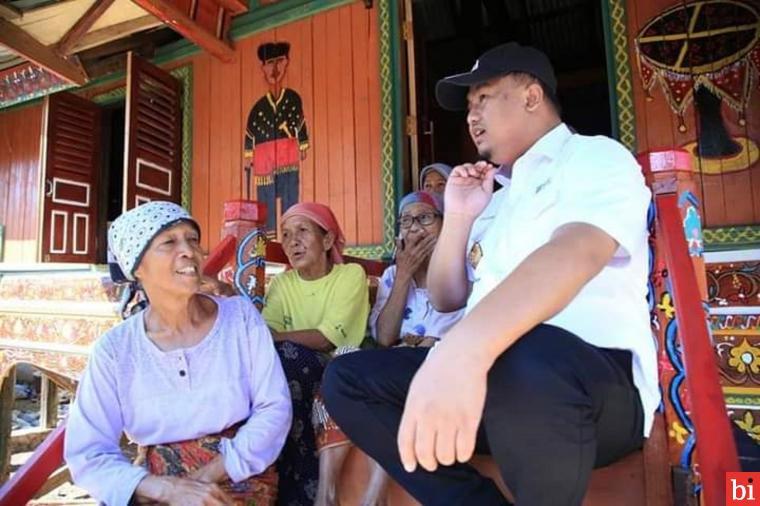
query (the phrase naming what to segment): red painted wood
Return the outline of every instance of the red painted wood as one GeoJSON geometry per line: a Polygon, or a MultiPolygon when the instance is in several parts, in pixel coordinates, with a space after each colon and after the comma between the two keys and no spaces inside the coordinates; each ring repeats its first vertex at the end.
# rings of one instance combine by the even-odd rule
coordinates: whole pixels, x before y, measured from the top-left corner
{"type": "Polygon", "coordinates": [[[369,36],[370,12],[359,3],[351,5],[351,35],[353,42],[352,52],[353,68],[354,146],[356,170],[356,197],[361,213],[357,213],[357,243],[362,244],[371,244],[373,236],[373,227],[367,225],[367,219],[362,216],[366,213],[371,217],[375,215],[372,204],[373,198],[373,186],[372,179],[375,174],[371,168],[379,165],[379,160],[372,160],[372,148],[373,140],[370,122],[370,85],[369,74],[372,69],[365,63],[371,60],[369,51],[377,51],[376,47],[371,46],[369,36]]]}
{"type": "Polygon", "coordinates": [[[63,462],[63,455],[65,428],[65,424],[61,424],[54,431],[50,433],[23,466],[15,472],[11,479],[0,488],[0,506],[16,506],[24,504],[31,500],[39,489],[43,486],[47,479],[63,462]]]}
{"type": "Polygon", "coordinates": [[[310,123],[314,126],[309,133],[313,147],[311,155],[315,160],[315,182],[314,193],[312,197],[314,201],[327,204],[335,211],[334,204],[329,193],[329,181],[331,169],[329,154],[331,147],[330,143],[331,131],[328,121],[329,107],[328,99],[329,73],[326,63],[331,56],[330,51],[333,46],[329,44],[328,36],[327,19],[325,14],[312,19],[314,74],[313,90],[314,116],[310,123]]]}
{"type": "Polygon", "coordinates": [[[199,224],[203,233],[201,240],[204,248],[209,248],[219,236],[220,222],[215,229],[209,221],[210,205],[209,199],[210,165],[209,155],[211,130],[201,125],[208,125],[210,121],[210,112],[213,104],[210,98],[210,88],[211,84],[208,78],[211,59],[207,54],[194,59],[193,68],[193,157],[191,185],[192,205],[192,214],[199,224]]]}
{"type": "MultiPolygon", "coordinates": [[[[193,124],[193,213],[202,225],[210,246],[220,237],[223,221],[221,206],[224,201],[246,197],[242,150],[245,125],[251,107],[267,90],[257,53],[260,43],[286,40],[291,44],[290,61],[284,84],[298,92],[302,99],[310,146],[300,169],[300,200],[326,203],[335,211],[350,245],[376,244],[382,242],[384,192],[380,170],[381,150],[379,48],[377,9],[368,10],[360,3],[352,3],[236,41],[234,62],[224,65],[205,53],[193,58],[194,119],[193,124]]],[[[256,188],[251,186],[251,199],[256,199],[256,188]]]]}
{"type": "Polygon", "coordinates": [[[237,238],[232,235],[228,235],[220,242],[208,256],[203,266],[202,271],[205,276],[214,277],[220,272],[229,261],[233,259],[237,246],[237,238]]]}
{"type": "Polygon", "coordinates": [[[725,498],[724,493],[725,473],[729,471],[740,471],[738,457],[719,381],[717,364],[706,322],[706,316],[700,297],[696,274],[684,238],[682,220],[678,205],[678,197],[674,192],[654,196],[665,246],[664,251],[673,292],[686,369],[686,379],[691,405],[691,415],[695,431],[700,459],[700,472],[702,476],[704,502],[705,506],[718,506],[723,504],[725,498]]]}
{"type": "Polygon", "coordinates": [[[5,246],[4,261],[31,263],[36,262],[38,229],[40,135],[42,123],[42,105],[37,105],[0,113],[0,224],[5,225],[5,246]]]}
{"type": "MultiPolygon", "coordinates": [[[[338,47],[337,61],[342,62],[338,100],[343,104],[354,104],[354,84],[353,80],[354,62],[352,57],[353,41],[351,30],[352,20],[350,9],[342,9],[338,11],[340,28],[340,41],[338,47]]],[[[342,168],[342,184],[344,188],[357,188],[357,175],[355,126],[354,121],[356,114],[354,107],[339,107],[338,110],[342,113],[340,122],[341,128],[339,138],[343,147],[342,160],[340,164],[342,168]]],[[[347,236],[358,237],[358,226],[361,204],[356,201],[356,190],[352,192],[344,192],[344,202],[343,217],[341,223],[342,229],[347,236]]]]}

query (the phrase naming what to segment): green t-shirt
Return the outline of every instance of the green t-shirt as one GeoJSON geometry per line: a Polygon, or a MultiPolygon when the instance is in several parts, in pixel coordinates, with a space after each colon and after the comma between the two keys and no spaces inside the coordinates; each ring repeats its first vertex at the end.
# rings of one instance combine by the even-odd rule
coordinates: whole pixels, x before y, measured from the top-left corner
{"type": "Polygon", "coordinates": [[[327,339],[337,347],[346,346],[359,346],[364,338],[369,310],[369,295],[367,278],[362,267],[356,264],[336,264],[327,276],[311,281],[302,279],[294,268],[274,277],[268,290],[262,315],[269,326],[277,332],[282,332],[313,329],[320,331],[327,339]]]}

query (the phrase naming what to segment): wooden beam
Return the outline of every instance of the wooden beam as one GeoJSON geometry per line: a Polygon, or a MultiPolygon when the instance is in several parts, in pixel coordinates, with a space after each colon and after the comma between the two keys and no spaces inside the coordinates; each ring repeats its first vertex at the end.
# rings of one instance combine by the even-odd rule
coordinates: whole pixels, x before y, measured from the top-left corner
{"type": "Polygon", "coordinates": [[[172,0],[133,0],[133,2],[163,21],[180,34],[203,49],[224,62],[231,62],[234,58],[234,50],[229,44],[217,38],[211,33],[198,26],[189,16],[176,7],[172,0]]]}
{"type": "Polygon", "coordinates": [[[113,3],[116,0],[101,0],[95,2],[85,13],[69,30],[58,42],[56,46],[56,52],[61,55],[67,55],[71,53],[71,50],[89,30],[93,25],[113,3]]]}
{"type": "Polygon", "coordinates": [[[71,477],[69,469],[64,466],[55,471],[50,475],[42,486],[36,493],[34,497],[39,498],[49,493],[64,484],[71,481],[71,477]]]}
{"type": "Polygon", "coordinates": [[[0,18],[8,19],[9,20],[20,19],[22,16],[22,12],[17,8],[10,4],[5,3],[0,1],[0,18]]]}
{"type": "Polygon", "coordinates": [[[41,380],[40,407],[40,427],[47,428],[52,428],[56,427],[58,419],[58,389],[56,385],[42,373],[41,380]]]}
{"type": "Polygon", "coordinates": [[[0,43],[16,54],[39,65],[52,73],[69,82],[79,85],[85,84],[89,79],[82,68],[62,58],[49,48],[38,41],[16,25],[4,19],[0,19],[0,43]]]}
{"type": "Polygon", "coordinates": [[[159,26],[163,26],[164,23],[150,14],[145,16],[133,19],[90,32],[84,35],[76,45],[72,48],[71,53],[75,53],[116,40],[131,34],[159,26]]]}
{"type": "Polygon", "coordinates": [[[248,11],[248,7],[247,2],[240,0],[215,0],[218,5],[222,7],[233,15],[238,15],[244,13],[248,11]]]}
{"type": "Polygon", "coordinates": [[[0,484],[8,480],[10,468],[10,449],[12,426],[12,413],[15,399],[16,367],[12,366],[5,377],[0,376],[0,484]]]}

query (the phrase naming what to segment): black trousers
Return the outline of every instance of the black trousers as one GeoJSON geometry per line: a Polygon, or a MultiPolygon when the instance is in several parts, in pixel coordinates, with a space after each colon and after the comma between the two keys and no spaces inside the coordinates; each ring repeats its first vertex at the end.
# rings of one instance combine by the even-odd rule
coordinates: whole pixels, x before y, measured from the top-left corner
{"type": "MultiPolygon", "coordinates": [[[[640,398],[631,378],[631,352],[598,348],[559,328],[548,325],[540,325],[519,340],[495,362],[488,375],[487,396],[476,448],[477,453],[491,454],[519,506],[548,506],[581,505],[592,469],[609,464],[643,446],[643,416],[640,398]]],[[[427,355],[426,349],[399,348],[387,350],[368,350],[338,357],[327,368],[322,387],[328,410],[351,440],[377,461],[403,487],[424,505],[493,505],[508,504],[492,481],[467,464],[440,467],[433,473],[420,469],[408,474],[401,465],[396,440],[399,424],[410,382],[427,355]]],[[[463,370],[452,370],[450,374],[468,374],[463,370]]]]}

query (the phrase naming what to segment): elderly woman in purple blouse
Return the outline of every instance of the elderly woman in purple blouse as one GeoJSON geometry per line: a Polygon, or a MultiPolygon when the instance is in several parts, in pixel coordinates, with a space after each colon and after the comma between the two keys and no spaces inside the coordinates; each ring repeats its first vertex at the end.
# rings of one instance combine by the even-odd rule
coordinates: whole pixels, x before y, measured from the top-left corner
{"type": "Polygon", "coordinates": [[[94,346],[67,423],[65,457],[75,482],[108,506],[148,502],[184,505],[274,504],[277,476],[271,466],[280,452],[291,424],[291,404],[287,384],[266,323],[248,301],[238,297],[221,298],[200,294],[202,253],[199,243],[199,226],[183,208],[168,202],[150,202],[125,213],[114,222],[109,231],[109,246],[126,277],[141,284],[151,304],[102,336],[94,346]],[[123,455],[119,444],[122,431],[140,447],[138,462],[131,462],[123,455]]]}

